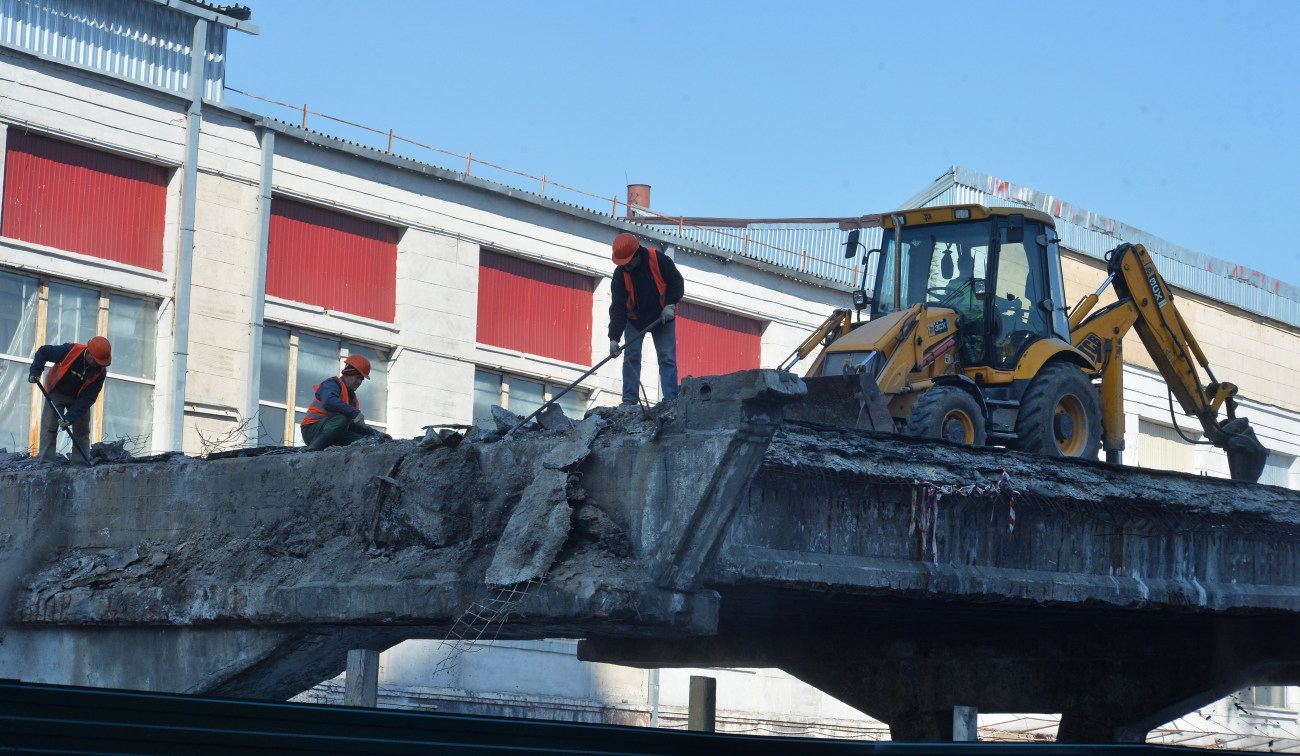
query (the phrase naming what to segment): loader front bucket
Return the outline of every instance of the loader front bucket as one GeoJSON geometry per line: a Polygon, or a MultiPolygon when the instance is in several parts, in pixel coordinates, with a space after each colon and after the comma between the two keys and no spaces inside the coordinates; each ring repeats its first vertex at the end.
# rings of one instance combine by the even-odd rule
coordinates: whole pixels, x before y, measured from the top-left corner
{"type": "Polygon", "coordinates": [[[1235,418],[1224,423],[1220,428],[1222,435],[1214,444],[1223,449],[1227,456],[1232,479],[1258,483],[1266,464],[1269,452],[1258,439],[1246,418],[1235,418]]]}
{"type": "Polygon", "coordinates": [[[787,406],[785,410],[785,418],[886,432],[895,432],[894,424],[875,381],[868,375],[864,373],[852,376],[804,377],[809,392],[804,398],[787,406]]]}

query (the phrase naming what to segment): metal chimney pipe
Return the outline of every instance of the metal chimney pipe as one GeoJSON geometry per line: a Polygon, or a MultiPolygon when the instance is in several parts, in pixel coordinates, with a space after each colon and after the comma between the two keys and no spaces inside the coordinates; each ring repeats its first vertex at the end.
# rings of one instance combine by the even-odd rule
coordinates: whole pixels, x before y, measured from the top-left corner
{"type": "Polygon", "coordinates": [[[633,209],[634,206],[648,209],[650,206],[650,197],[651,189],[650,185],[642,184],[629,184],[627,187],[627,217],[634,217],[636,214],[633,209]]]}

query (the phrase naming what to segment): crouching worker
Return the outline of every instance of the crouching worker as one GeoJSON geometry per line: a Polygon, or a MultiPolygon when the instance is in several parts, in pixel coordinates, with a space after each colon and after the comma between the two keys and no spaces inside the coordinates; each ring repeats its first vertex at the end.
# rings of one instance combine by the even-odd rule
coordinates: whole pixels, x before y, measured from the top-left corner
{"type": "MultiPolygon", "coordinates": [[[[55,363],[55,367],[45,376],[44,387],[51,401],[44,403],[41,419],[38,462],[46,463],[55,461],[59,430],[70,428],[77,445],[88,453],[90,449],[90,410],[99,396],[104,384],[107,366],[111,363],[111,346],[109,340],[101,336],[94,336],[86,344],[74,343],[42,346],[37,350],[29,371],[29,382],[38,383],[47,363],[55,363]],[[61,421],[51,407],[51,402],[60,409],[63,416],[61,421]]],[[[69,456],[75,464],[90,465],[75,449],[69,456]]]]}
{"type": "Polygon", "coordinates": [[[315,387],[314,398],[301,423],[301,433],[308,450],[321,450],[334,445],[348,445],[364,437],[375,436],[388,440],[392,437],[367,425],[363,414],[360,410],[356,393],[363,380],[369,378],[371,367],[368,359],[362,355],[352,354],[344,360],[345,366],[340,376],[330,377],[315,387]]]}

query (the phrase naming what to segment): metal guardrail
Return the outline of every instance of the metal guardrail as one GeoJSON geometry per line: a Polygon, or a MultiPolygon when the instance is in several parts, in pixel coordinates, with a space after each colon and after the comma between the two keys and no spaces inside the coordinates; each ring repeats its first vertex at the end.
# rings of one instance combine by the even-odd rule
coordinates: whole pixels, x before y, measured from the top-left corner
{"type": "MultiPolygon", "coordinates": [[[[404,144],[423,149],[464,162],[463,171],[467,176],[474,175],[475,167],[488,168],[537,183],[537,192],[546,198],[548,190],[560,189],[581,196],[590,209],[598,211],[596,204],[609,203],[611,217],[620,218],[620,208],[629,213],[634,210],[643,216],[654,217],[675,227],[679,236],[689,237],[685,232],[690,229],[733,239],[740,254],[794,270],[808,271],[808,254],[804,251],[791,250],[723,230],[694,225],[681,216],[668,216],[620,199],[617,195],[610,197],[588,192],[557,182],[545,175],[537,176],[508,168],[473,157],[472,152],[461,154],[418,142],[395,133],[393,129],[383,130],[313,110],[306,104],[299,106],[263,97],[227,86],[224,91],[292,110],[295,114],[301,128],[307,129],[309,116],[321,118],[366,132],[387,140],[382,150],[387,154],[394,154],[394,146],[404,144]],[[800,260],[803,267],[792,264],[786,260],[800,260]]],[[[817,266],[831,270],[836,281],[845,276],[850,282],[857,274],[854,267],[843,265],[843,261],[833,258],[815,260],[817,266]]],[[[448,169],[462,170],[449,164],[448,169]]]]}
{"type": "Polygon", "coordinates": [[[672,731],[648,728],[287,703],[39,684],[0,679],[0,752],[120,756],[127,754],[206,756],[311,754],[315,756],[354,754],[473,755],[528,753],[571,754],[660,754],[678,756],[822,756],[849,754],[975,756],[1048,754],[1055,756],[1123,756],[1202,753],[1194,748],[1137,744],[975,743],[904,743],[801,739],[672,731]]]}

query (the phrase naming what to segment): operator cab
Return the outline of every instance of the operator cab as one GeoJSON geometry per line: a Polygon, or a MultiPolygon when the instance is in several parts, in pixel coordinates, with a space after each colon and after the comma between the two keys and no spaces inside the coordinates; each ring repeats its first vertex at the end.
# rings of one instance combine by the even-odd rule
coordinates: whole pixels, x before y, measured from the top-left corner
{"type": "Polygon", "coordinates": [[[1001,370],[1013,369],[1020,355],[1033,342],[1052,336],[1070,342],[1057,239],[1051,217],[1039,211],[969,205],[904,211],[885,216],[883,245],[878,263],[870,313],[872,319],[919,304],[950,308],[959,313],[960,360],[966,367],[987,366],[1001,370]]]}

